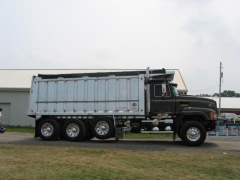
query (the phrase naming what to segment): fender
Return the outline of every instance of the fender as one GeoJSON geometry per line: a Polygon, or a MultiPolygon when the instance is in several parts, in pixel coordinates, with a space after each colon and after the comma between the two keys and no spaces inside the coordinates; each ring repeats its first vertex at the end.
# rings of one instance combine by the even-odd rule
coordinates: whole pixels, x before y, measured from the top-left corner
{"type": "Polygon", "coordinates": [[[215,111],[209,108],[205,108],[191,107],[187,107],[185,108],[181,111],[179,115],[185,115],[183,116],[190,115],[200,115],[204,117],[204,120],[208,120],[212,119],[210,117],[210,113],[212,112],[216,113],[215,111]]]}
{"type": "Polygon", "coordinates": [[[187,107],[183,109],[175,120],[174,122],[175,132],[178,133],[179,133],[180,129],[181,122],[184,117],[189,115],[192,116],[202,116],[204,119],[206,121],[212,119],[210,118],[210,114],[211,112],[215,112],[214,110],[207,108],[190,107],[187,107]]]}

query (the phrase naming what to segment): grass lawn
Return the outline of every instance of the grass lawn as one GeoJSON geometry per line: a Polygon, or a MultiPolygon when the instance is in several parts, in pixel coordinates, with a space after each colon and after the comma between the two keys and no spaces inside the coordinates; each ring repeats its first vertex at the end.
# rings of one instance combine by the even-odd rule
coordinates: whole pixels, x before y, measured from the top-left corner
{"type": "Polygon", "coordinates": [[[123,135],[124,139],[155,139],[168,138],[172,138],[173,136],[173,134],[151,134],[135,133],[128,133],[123,135]]]}
{"type": "MultiPolygon", "coordinates": [[[[0,179],[9,180],[23,180],[56,179],[63,180],[67,179],[100,180],[125,179],[142,180],[175,179],[199,179],[203,180],[214,179],[239,179],[240,175],[239,167],[240,157],[236,156],[220,154],[205,151],[201,152],[197,152],[193,149],[186,152],[180,151],[139,151],[107,149],[69,147],[53,146],[14,145],[2,143],[0,150],[1,160],[0,179]]],[[[129,133],[125,134],[125,138],[135,139],[134,138],[171,138],[173,134],[135,134],[129,133]]],[[[34,128],[26,127],[7,127],[8,132],[15,132],[34,133],[34,128]]]]}
{"type": "Polygon", "coordinates": [[[34,133],[35,132],[35,128],[31,127],[27,127],[13,126],[5,126],[6,130],[6,132],[15,132],[30,133],[34,133]]]}
{"type": "Polygon", "coordinates": [[[240,157],[205,152],[199,153],[193,151],[189,152],[176,152],[156,151],[152,152],[146,151],[139,151],[94,149],[87,149],[71,147],[28,146],[10,145],[4,144],[6,145],[1,145],[0,151],[1,157],[0,179],[8,180],[13,179],[35,180],[44,179],[90,179],[99,180],[126,179],[140,180],[169,179],[208,179],[239,179],[240,175],[239,167],[240,157]]]}

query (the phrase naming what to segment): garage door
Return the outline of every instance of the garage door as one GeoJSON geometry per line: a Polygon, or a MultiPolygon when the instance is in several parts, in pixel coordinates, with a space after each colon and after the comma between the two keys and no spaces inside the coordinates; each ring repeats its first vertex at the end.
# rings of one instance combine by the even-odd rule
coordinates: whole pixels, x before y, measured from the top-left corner
{"type": "Polygon", "coordinates": [[[10,125],[10,118],[11,108],[11,104],[9,103],[0,103],[0,108],[4,109],[2,110],[2,114],[3,120],[4,120],[3,125],[10,125]]]}

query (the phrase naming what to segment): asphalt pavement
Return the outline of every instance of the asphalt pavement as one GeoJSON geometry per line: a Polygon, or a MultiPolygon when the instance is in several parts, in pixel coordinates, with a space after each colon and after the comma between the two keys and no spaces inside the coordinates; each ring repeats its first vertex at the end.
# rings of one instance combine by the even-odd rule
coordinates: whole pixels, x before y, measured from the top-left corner
{"type": "Polygon", "coordinates": [[[71,142],[64,140],[48,141],[44,141],[39,138],[34,138],[33,134],[23,133],[16,133],[7,132],[0,134],[0,145],[5,145],[9,144],[13,145],[30,146],[47,146],[68,147],[85,148],[104,149],[127,150],[138,152],[141,151],[183,151],[205,152],[222,154],[226,155],[227,154],[240,156],[240,136],[208,136],[205,142],[201,146],[195,147],[191,147],[184,145],[180,139],[176,139],[174,142],[172,139],[127,139],[122,139],[116,142],[114,139],[103,140],[95,139],[89,141],[75,142],[71,142]]]}

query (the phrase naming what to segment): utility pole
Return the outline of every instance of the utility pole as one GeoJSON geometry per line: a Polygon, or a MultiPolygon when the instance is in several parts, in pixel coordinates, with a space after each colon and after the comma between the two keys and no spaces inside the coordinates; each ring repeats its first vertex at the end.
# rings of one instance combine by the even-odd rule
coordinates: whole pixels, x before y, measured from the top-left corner
{"type": "Polygon", "coordinates": [[[220,115],[221,111],[221,83],[223,75],[222,70],[222,64],[220,61],[220,77],[219,90],[219,112],[218,112],[220,115]]]}

